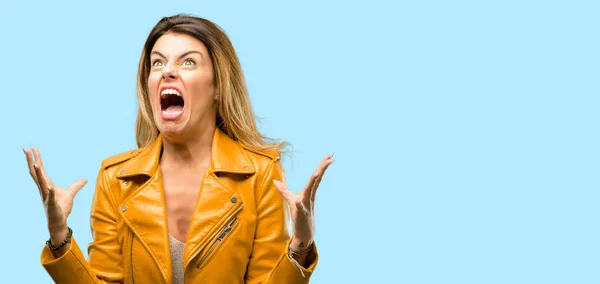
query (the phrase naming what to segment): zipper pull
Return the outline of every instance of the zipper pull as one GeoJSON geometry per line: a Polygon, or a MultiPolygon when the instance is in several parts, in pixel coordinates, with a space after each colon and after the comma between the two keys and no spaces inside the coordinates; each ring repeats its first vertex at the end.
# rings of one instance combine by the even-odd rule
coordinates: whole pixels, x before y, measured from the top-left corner
{"type": "Polygon", "coordinates": [[[232,227],[232,226],[230,223],[220,235],[219,234],[218,240],[220,241],[231,231],[232,227]]]}

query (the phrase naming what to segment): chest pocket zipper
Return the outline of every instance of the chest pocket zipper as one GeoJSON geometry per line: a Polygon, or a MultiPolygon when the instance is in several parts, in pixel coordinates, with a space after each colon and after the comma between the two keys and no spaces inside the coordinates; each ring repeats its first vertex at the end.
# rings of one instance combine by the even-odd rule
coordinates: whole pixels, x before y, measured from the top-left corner
{"type": "Polygon", "coordinates": [[[228,236],[235,227],[238,224],[239,220],[238,218],[234,218],[223,228],[217,236],[217,237],[212,243],[209,247],[207,251],[198,263],[196,267],[199,268],[205,263],[206,263],[209,258],[218,247],[221,242],[228,236]]]}

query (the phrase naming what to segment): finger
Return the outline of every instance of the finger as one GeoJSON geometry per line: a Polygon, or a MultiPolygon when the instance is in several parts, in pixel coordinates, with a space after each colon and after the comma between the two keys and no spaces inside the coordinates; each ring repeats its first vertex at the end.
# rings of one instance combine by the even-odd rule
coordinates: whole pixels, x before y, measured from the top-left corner
{"type": "Polygon", "coordinates": [[[316,191],[319,185],[322,178],[322,175],[319,175],[317,179],[315,181],[313,185],[309,191],[310,197],[310,201],[311,205],[314,205],[315,200],[316,196],[316,191]]]}
{"type": "Polygon", "coordinates": [[[276,180],[273,180],[273,182],[276,187],[280,193],[288,203],[291,207],[292,205],[293,207],[295,198],[294,197],[294,193],[289,190],[285,184],[280,181],[276,180]]]}
{"type": "Polygon", "coordinates": [[[28,165],[29,172],[32,178],[38,187],[39,189],[39,183],[34,167],[34,163],[32,154],[29,150],[23,149],[24,154],[25,154],[28,165]]]}
{"type": "Polygon", "coordinates": [[[302,191],[302,200],[305,202],[307,202],[311,200],[311,195],[316,182],[319,178],[319,172],[316,172],[311,175],[309,180],[308,181],[308,182],[304,188],[304,191],[302,191]]]}
{"type": "Polygon", "coordinates": [[[39,181],[38,185],[43,199],[46,199],[48,192],[48,184],[45,178],[42,173],[42,171],[39,164],[34,164],[34,168],[36,175],[38,181],[39,181]]]}
{"type": "Polygon", "coordinates": [[[36,164],[43,166],[42,160],[39,151],[36,147],[32,146],[31,145],[31,149],[32,149],[36,164]]]}
{"type": "Polygon", "coordinates": [[[47,174],[45,171],[45,167],[44,167],[40,152],[39,151],[36,147],[32,146],[31,148],[32,148],[35,159],[35,163],[39,165],[42,173],[45,178],[46,178],[46,183],[47,181],[48,185],[52,185],[51,181],[48,179],[47,178],[47,174]]]}
{"type": "Polygon", "coordinates": [[[69,188],[74,194],[75,195],[88,183],[87,179],[79,179],[73,183],[69,188]]]}
{"type": "Polygon", "coordinates": [[[323,158],[323,159],[318,166],[316,171],[322,176],[325,171],[328,167],[334,160],[333,158],[333,154],[330,154],[323,158]]]}
{"type": "Polygon", "coordinates": [[[334,160],[326,160],[322,162],[317,169],[318,178],[316,180],[315,187],[318,187],[326,171],[333,161],[334,160]]]}
{"type": "Polygon", "coordinates": [[[51,187],[48,187],[47,189],[48,193],[48,197],[47,202],[48,205],[52,205],[56,203],[56,198],[55,189],[51,187]]]}
{"type": "MultiPolygon", "coordinates": [[[[296,200],[294,206],[295,204],[296,210],[295,212],[302,212],[301,216],[305,217],[309,215],[309,211],[302,201],[303,200],[296,200]]],[[[297,213],[296,218],[298,217],[298,214],[297,213]]]]}
{"type": "Polygon", "coordinates": [[[318,174],[318,177],[313,187],[312,186],[310,197],[311,195],[311,201],[314,202],[316,197],[316,192],[321,182],[326,170],[327,170],[330,165],[334,162],[333,158],[333,154],[326,156],[319,166],[317,170],[318,174]]]}

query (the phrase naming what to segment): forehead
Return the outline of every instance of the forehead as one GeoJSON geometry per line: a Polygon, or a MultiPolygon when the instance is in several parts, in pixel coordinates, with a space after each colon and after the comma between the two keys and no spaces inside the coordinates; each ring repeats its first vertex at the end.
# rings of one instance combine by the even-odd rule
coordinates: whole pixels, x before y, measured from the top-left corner
{"type": "Polygon", "coordinates": [[[203,43],[197,39],[191,36],[185,34],[175,33],[167,33],[158,38],[151,51],[157,51],[166,56],[171,55],[175,55],[194,50],[201,52],[202,54],[206,54],[207,50],[203,43]]]}

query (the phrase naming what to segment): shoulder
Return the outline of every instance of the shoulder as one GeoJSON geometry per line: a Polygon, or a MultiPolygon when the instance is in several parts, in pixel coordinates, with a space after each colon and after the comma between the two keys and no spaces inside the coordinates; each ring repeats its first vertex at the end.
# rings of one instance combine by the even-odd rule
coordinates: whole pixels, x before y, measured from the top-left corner
{"type": "Polygon", "coordinates": [[[280,153],[276,151],[260,150],[255,149],[244,145],[242,145],[245,155],[250,163],[253,165],[255,172],[259,178],[263,179],[274,174],[279,175],[283,174],[283,167],[281,164],[281,157],[280,153]]]}
{"type": "Polygon", "coordinates": [[[101,167],[102,170],[106,170],[113,166],[121,164],[127,161],[128,161],[136,156],[140,153],[140,149],[133,149],[135,150],[131,150],[114,155],[104,159],[102,162],[101,167]]]}
{"type": "Polygon", "coordinates": [[[247,146],[242,144],[240,144],[244,150],[245,155],[252,164],[254,165],[255,169],[259,174],[269,170],[272,165],[280,162],[280,155],[277,151],[258,150],[247,146]]]}
{"type": "Polygon", "coordinates": [[[249,147],[240,143],[240,144],[245,151],[247,155],[254,159],[263,160],[269,163],[276,160],[280,159],[280,155],[279,153],[275,151],[259,150],[249,147]]]}

